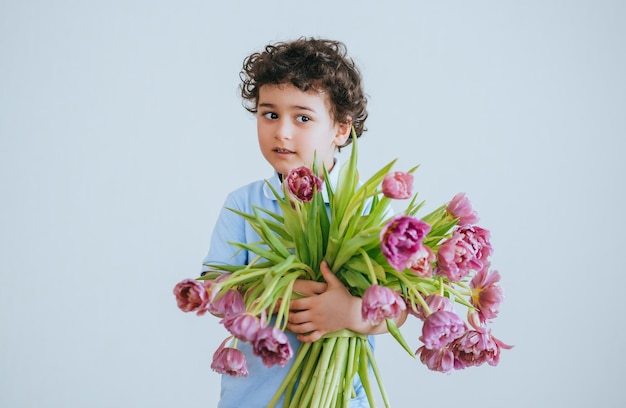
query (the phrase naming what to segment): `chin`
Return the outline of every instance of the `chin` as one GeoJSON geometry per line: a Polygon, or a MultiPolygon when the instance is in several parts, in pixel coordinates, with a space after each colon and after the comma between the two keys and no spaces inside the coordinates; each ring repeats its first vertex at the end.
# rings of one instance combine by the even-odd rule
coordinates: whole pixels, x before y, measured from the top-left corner
{"type": "Polygon", "coordinates": [[[295,167],[291,167],[279,166],[280,167],[273,166],[274,171],[285,176],[287,175],[292,168],[296,168],[295,167]]]}
{"type": "Polygon", "coordinates": [[[298,164],[288,165],[285,163],[281,163],[278,165],[272,165],[272,166],[276,172],[280,174],[286,175],[290,172],[289,171],[295,168],[302,166],[304,164],[298,164]]]}

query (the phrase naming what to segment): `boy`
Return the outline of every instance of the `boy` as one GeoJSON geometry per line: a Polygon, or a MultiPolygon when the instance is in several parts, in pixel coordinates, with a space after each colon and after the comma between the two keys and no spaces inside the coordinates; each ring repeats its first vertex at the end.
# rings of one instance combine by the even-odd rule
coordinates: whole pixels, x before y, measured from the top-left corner
{"type": "MultiPolygon", "coordinates": [[[[351,127],[359,138],[364,130],[364,122],[367,117],[366,100],[361,84],[361,76],[353,61],[346,56],[345,46],[340,42],[321,39],[301,38],[294,41],[269,45],[261,52],[254,53],[245,60],[241,74],[242,82],[241,89],[246,109],[256,115],[258,140],[260,151],[276,172],[269,181],[277,191],[282,191],[280,183],[290,170],[304,165],[310,167],[316,157],[320,175],[324,165],[329,172],[329,182],[335,186],[339,168],[334,153],[351,142],[351,127]]],[[[385,322],[374,327],[361,319],[361,298],[352,296],[326,265],[322,263],[321,270],[327,283],[298,280],[293,290],[307,296],[291,302],[287,334],[293,351],[297,350],[301,342],[312,342],[329,332],[346,329],[365,334],[378,334],[386,331],[385,322]]],[[[229,194],[213,231],[209,252],[203,264],[247,264],[250,260],[246,251],[239,251],[228,242],[256,242],[260,239],[243,218],[226,208],[233,208],[245,213],[252,213],[254,205],[280,214],[280,208],[265,180],[260,180],[240,188],[229,194]]],[[[238,347],[246,356],[249,373],[247,377],[222,376],[221,408],[266,407],[291,366],[266,368],[253,354],[249,343],[239,343],[238,347]]],[[[355,382],[356,397],[351,402],[351,407],[368,407],[367,399],[362,389],[360,379],[356,375],[355,382]]],[[[403,323],[405,316],[401,316],[397,324],[403,323]]]]}

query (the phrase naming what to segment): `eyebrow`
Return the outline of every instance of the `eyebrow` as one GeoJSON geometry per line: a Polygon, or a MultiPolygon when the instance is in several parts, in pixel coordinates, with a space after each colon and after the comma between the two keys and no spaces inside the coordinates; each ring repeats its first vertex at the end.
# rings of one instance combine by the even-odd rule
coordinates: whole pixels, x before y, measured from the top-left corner
{"type": "MultiPolygon", "coordinates": [[[[315,113],[316,111],[310,107],[298,105],[294,105],[289,107],[292,108],[296,110],[303,110],[315,113]]],[[[269,108],[273,108],[277,107],[274,104],[270,103],[261,103],[257,106],[260,107],[269,108]]]]}

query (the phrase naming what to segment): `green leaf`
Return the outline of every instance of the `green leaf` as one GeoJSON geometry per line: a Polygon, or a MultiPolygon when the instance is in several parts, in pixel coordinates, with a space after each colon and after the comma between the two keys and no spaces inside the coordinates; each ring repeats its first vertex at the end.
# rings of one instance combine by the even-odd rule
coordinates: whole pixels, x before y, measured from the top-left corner
{"type": "Polygon", "coordinates": [[[353,195],[358,183],[358,176],[357,163],[358,159],[357,138],[353,127],[352,132],[352,144],[353,144],[350,157],[347,165],[342,166],[339,172],[338,183],[338,187],[331,205],[332,213],[331,222],[340,220],[346,212],[350,199],[353,195]]]}
{"type": "Polygon", "coordinates": [[[408,344],[401,333],[394,320],[392,319],[386,319],[387,328],[389,332],[399,343],[407,352],[411,357],[416,358],[413,351],[408,344]]]}
{"type": "Polygon", "coordinates": [[[384,178],[390,171],[394,164],[396,163],[397,159],[395,159],[389,163],[378,171],[362,184],[360,188],[356,192],[358,195],[361,191],[365,191],[371,193],[375,191],[381,183],[384,178]]]}
{"type": "Polygon", "coordinates": [[[277,223],[270,220],[265,220],[258,214],[257,210],[260,210],[267,214],[272,214],[272,213],[255,206],[253,209],[255,213],[254,215],[245,213],[235,209],[227,208],[231,211],[243,217],[253,229],[263,239],[265,239],[265,234],[269,233],[273,233],[284,239],[288,245],[292,242],[292,238],[283,225],[277,223]],[[262,220],[260,223],[258,219],[262,220]],[[263,225],[267,227],[266,229],[263,225]]]}
{"type": "Polygon", "coordinates": [[[265,221],[258,211],[259,210],[254,209],[256,220],[261,229],[262,235],[260,234],[269,247],[280,255],[286,258],[292,255],[274,233],[270,230],[265,221]]]}
{"type": "Polygon", "coordinates": [[[214,270],[219,271],[229,272],[233,273],[234,272],[246,270],[251,270],[266,269],[270,267],[275,263],[269,262],[259,262],[254,264],[242,265],[220,264],[215,264],[207,263],[202,265],[214,270]]]}
{"type": "Polygon", "coordinates": [[[337,270],[341,268],[345,262],[346,262],[356,254],[358,253],[359,249],[379,244],[379,236],[364,231],[345,242],[340,248],[332,265],[332,270],[337,270]]]}
{"type": "Polygon", "coordinates": [[[375,283],[378,281],[384,282],[387,280],[384,269],[376,260],[372,258],[364,251],[360,251],[361,255],[350,258],[343,266],[360,273],[366,277],[371,277],[367,280],[371,284],[375,283]],[[371,280],[372,276],[375,280],[371,280]]]}
{"type": "Polygon", "coordinates": [[[272,251],[262,247],[258,245],[244,243],[242,242],[228,242],[233,246],[244,249],[257,254],[261,256],[274,263],[281,263],[286,258],[272,251]]]}
{"type": "Polygon", "coordinates": [[[338,278],[348,287],[352,289],[351,294],[361,296],[365,291],[372,283],[367,279],[365,275],[358,271],[353,270],[349,268],[345,268],[337,273],[338,278]]]}

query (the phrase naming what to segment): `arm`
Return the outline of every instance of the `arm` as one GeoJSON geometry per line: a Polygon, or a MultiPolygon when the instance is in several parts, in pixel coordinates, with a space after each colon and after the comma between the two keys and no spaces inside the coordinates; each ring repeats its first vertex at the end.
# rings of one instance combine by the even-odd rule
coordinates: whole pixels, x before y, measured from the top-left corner
{"type": "MultiPolygon", "coordinates": [[[[308,297],[293,300],[290,305],[289,321],[287,325],[287,329],[297,334],[300,341],[307,342],[312,342],[317,340],[325,334],[339,330],[346,329],[363,334],[381,334],[388,331],[384,321],[377,325],[373,325],[362,319],[361,310],[362,301],[360,297],[352,296],[347,289],[329,268],[324,261],[321,265],[321,272],[327,283],[299,280],[293,290],[308,297]]],[[[399,328],[407,318],[406,309],[395,321],[399,328]]]]}
{"type": "MultiPolygon", "coordinates": [[[[211,234],[209,249],[202,263],[202,276],[212,271],[207,264],[213,264],[217,265],[224,264],[243,265],[247,263],[248,256],[247,251],[244,250],[237,252],[237,248],[228,242],[246,242],[246,230],[245,219],[227,208],[233,208],[241,211],[245,211],[244,203],[245,195],[241,195],[241,190],[237,190],[228,195],[225,200],[219,213],[211,234]]],[[[221,318],[225,317],[224,312],[240,305],[243,307],[243,300],[237,299],[235,294],[231,293],[227,293],[209,307],[208,311],[214,316],[221,318]]],[[[205,281],[205,284],[210,284],[211,281],[205,281]]],[[[226,272],[219,271],[221,274],[226,272]]]]}
{"type": "Polygon", "coordinates": [[[231,211],[227,208],[233,208],[242,211],[247,211],[242,202],[241,194],[231,193],[227,197],[221,209],[211,234],[209,250],[203,261],[202,272],[206,272],[210,270],[205,264],[209,263],[216,264],[222,264],[243,265],[247,263],[248,258],[247,251],[239,251],[229,242],[247,242],[246,235],[246,222],[242,217],[231,211]]]}

